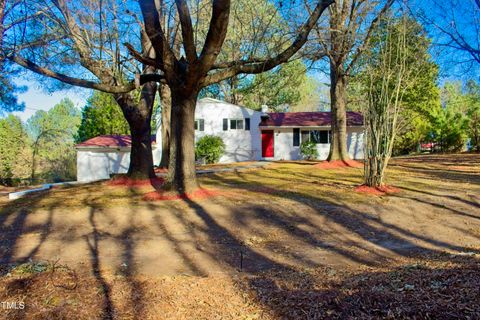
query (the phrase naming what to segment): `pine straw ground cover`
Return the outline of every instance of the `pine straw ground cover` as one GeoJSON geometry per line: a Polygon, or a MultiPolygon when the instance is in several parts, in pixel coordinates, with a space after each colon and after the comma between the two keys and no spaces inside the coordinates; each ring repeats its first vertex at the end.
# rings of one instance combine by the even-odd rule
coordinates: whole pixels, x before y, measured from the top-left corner
{"type": "Polygon", "coordinates": [[[411,258],[383,268],[362,268],[355,270],[338,270],[328,267],[301,270],[275,271],[250,275],[240,273],[207,277],[182,276],[151,278],[134,277],[123,274],[108,274],[92,276],[56,264],[30,263],[9,267],[0,279],[0,300],[25,303],[25,309],[2,310],[0,316],[4,319],[217,319],[443,319],[480,319],[480,264],[476,255],[442,255],[411,258]]]}

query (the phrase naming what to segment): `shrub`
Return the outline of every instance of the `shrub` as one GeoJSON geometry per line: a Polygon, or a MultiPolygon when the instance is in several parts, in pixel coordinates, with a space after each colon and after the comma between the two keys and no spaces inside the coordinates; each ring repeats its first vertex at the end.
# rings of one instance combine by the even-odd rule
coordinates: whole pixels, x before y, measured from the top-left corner
{"type": "Polygon", "coordinates": [[[196,144],[196,148],[195,153],[197,159],[204,158],[207,163],[214,163],[218,162],[221,157],[224,153],[225,149],[225,145],[223,141],[220,137],[211,135],[206,135],[198,140],[196,144]]]}
{"type": "Polygon", "coordinates": [[[300,147],[300,152],[304,159],[311,160],[317,159],[319,155],[315,143],[311,141],[306,141],[302,143],[300,147]]]}

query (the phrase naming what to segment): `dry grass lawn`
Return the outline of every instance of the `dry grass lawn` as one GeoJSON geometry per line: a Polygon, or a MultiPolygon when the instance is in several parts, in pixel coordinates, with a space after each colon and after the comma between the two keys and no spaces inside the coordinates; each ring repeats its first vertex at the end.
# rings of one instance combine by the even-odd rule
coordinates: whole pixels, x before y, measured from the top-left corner
{"type": "Polygon", "coordinates": [[[0,309],[0,317],[8,318],[109,319],[225,319],[412,318],[480,318],[480,277],[478,260],[480,247],[480,155],[461,154],[411,157],[394,159],[388,173],[388,183],[400,189],[396,194],[377,196],[354,192],[362,179],[362,169],[321,170],[303,162],[276,162],[265,168],[204,176],[200,178],[202,187],[216,191],[219,195],[209,198],[151,202],[142,200],[145,194],[154,190],[150,187],[134,188],[111,186],[99,183],[70,188],[61,188],[16,201],[0,197],[0,261],[2,268],[0,283],[0,301],[24,301],[26,309],[0,309]]]}

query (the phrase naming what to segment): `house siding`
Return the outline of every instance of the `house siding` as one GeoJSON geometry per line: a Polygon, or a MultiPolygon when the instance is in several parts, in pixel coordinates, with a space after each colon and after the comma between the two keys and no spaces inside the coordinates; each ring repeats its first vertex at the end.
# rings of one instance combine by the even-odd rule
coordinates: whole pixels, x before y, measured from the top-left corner
{"type": "MultiPolygon", "coordinates": [[[[261,139],[259,127],[261,119],[261,112],[212,99],[207,98],[198,101],[195,113],[195,120],[204,119],[204,131],[195,130],[195,141],[206,135],[213,135],[221,137],[226,147],[225,153],[218,162],[223,163],[257,160],[261,160],[261,139]],[[235,130],[230,130],[230,119],[243,119],[250,118],[250,130],[241,129],[235,130]],[[228,130],[223,131],[223,119],[228,119],[228,130]]],[[[161,130],[159,127],[156,138],[157,144],[161,149],[161,130]]]]}
{"type": "MultiPolygon", "coordinates": [[[[274,131],[274,160],[298,160],[302,158],[300,152],[300,147],[293,146],[293,128],[276,128],[274,131]]],[[[364,132],[362,127],[349,127],[347,130],[347,148],[349,155],[352,159],[363,159],[364,156],[363,151],[363,146],[364,132]]],[[[318,153],[318,160],[326,160],[328,157],[330,149],[330,144],[328,143],[316,145],[318,153]]],[[[330,127],[300,127],[301,130],[330,130],[330,127]]]]}
{"type": "Polygon", "coordinates": [[[347,140],[347,148],[349,155],[352,159],[364,159],[364,138],[365,132],[363,127],[349,127],[347,130],[348,135],[347,140]]]}

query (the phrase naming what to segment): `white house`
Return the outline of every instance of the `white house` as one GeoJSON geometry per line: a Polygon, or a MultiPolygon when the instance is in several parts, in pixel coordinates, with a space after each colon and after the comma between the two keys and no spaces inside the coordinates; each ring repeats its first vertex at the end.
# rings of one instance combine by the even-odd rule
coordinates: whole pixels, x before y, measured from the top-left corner
{"type": "MultiPolygon", "coordinates": [[[[320,160],[327,159],[330,146],[330,125],[331,121],[330,112],[312,112],[268,113],[254,110],[210,98],[205,98],[198,101],[195,114],[195,140],[207,135],[221,136],[226,146],[225,154],[221,157],[220,162],[224,163],[257,160],[294,160],[301,159],[300,150],[300,145],[303,141],[312,140],[316,142],[320,160]]],[[[77,181],[94,181],[109,178],[111,174],[128,172],[131,140],[129,136],[98,136],[77,145],[77,181]]],[[[354,112],[347,112],[348,149],[351,159],[363,159],[363,140],[364,132],[362,115],[354,112]]],[[[153,152],[154,164],[159,164],[161,157],[161,130],[157,127],[157,133],[152,146],[153,152]]]]}
{"type": "MultiPolygon", "coordinates": [[[[210,98],[205,98],[198,101],[195,114],[195,127],[196,131],[195,138],[197,140],[206,135],[213,135],[221,137],[226,147],[225,153],[220,160],[221,163],[237,162],[262,159],[261,148],[261,133],[259,129],[259,125],[261,121],[262,112],[239,106],[210,98]]],[[[161,141],[161,130],[157,130],[157,141],[161,141]]]]}
{"type": "MultiPolygon", "coordinates": [[[[262,137],[262,158],[277,160],[294,160],[301,159],[300,148],[300,144],[306,141],[315,141],[319,155],[318,160],[326,160],[329,154],[331,135],[331,112],[288,112],[286,113],[267,113],[263,120],[259,125],[262,137]]],[[[360,113],[354,112],[347,112],[347,147],[349,155],[352,159],[363,159],[364,136],[363,117],[360,113]]]]}

